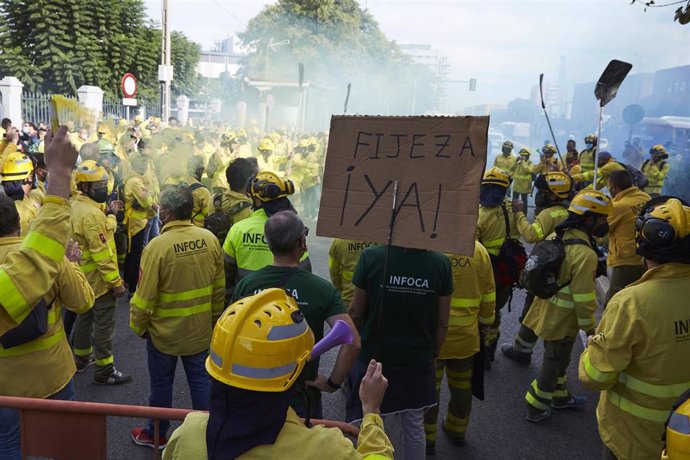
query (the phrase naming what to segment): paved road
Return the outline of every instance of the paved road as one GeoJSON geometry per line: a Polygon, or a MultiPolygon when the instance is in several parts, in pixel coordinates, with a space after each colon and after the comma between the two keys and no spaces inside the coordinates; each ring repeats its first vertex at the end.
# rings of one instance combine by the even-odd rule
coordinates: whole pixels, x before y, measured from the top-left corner
{"type": "MultiPolygon", "coordinates": [[[[556,413],[542,424],[534,425],[526,421],[524,395],[530,383],[538,371],[541,360],[542,349],[539,345],[532,364],[528,367],[516,364],[498,355],[493,367],[486,377],[486,401],[475,400],[465,447],[456,447],[447,442],[443,434],[438,435],[436,459],[591,459],[600,457],[601,443],[597,434],[595,412],[597,394],[584,389],[578,381],[575,365],[571,365],[569,379],[572,391],[587,395],[589,402],[583,409],[556,413]]],[[[76,376],[77,396],[80,400],[141,405],[148,404],[148,376],[144,343],[128,329],[128,307],[122,300],[117,307],[117,329],[114,345],[116,367],[135,376],[132,383],[117,387],[96,386],[91,383],[91,370],[76,376]]],[[[151,449],[134,445],[129,438],[129,431],[143,420],[112,418],[109,422],[109,458],[134,460],[151,458],[151,449]]],[[[310,236],[309,245],[315,273],[327,279],[327,252],[329,239],[310,236]]],[[[512,339],[517,332],[519,315],[525,291],[517,291],[513,299],[513,308],[511,314],[504,310],[503,338],[512,339]]],[[[174,407],[192,408],[183,369],[179,365],[174,388],[174,407]]],[[[324,413],[326,418],[344,420],[344,400],[339,392],[324,397],[324,413]]],[[[334,359],[334,350],[321,359],[327,376],[334,359]]],[[[448,391],[442,391],[442,416],[446,411],[448,391]]],[[[572,355],[575,362],[583,349],[579,340],[572,355]]],[[[78,433],[73,441],[78,442],[78,433]]]]}

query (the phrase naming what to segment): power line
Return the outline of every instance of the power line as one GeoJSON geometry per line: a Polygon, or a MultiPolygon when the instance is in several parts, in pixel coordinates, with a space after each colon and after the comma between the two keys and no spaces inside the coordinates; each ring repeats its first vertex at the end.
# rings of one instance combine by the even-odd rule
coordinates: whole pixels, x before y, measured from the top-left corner
{"type": "Polygon", "coordinates": [[[211,1],[237,21],[244,26],[248,25],[224,6],[216,0],[211,0],[211,1]]]}

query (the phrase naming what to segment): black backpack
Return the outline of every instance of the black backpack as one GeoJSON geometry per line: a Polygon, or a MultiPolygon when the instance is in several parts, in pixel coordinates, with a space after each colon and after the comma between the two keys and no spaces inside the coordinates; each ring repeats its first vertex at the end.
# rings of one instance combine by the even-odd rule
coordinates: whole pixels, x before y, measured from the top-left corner
{"type": "Polygon", "coordinates": [[[504,204],[502,204],[503,215],[505,220],[506,238],[501,248],[498,256],[490,255],[496,286],[514,286],[520,279],[522,271],[527,259],[526,251],[520,241],[510,238],[510,228],[508,216],[508,212],[504,204]]]}
{"type": "MultiPolygon", "coordinates": [[[[628,164],[618,162],[621,166],[625,167],[625,169],[630,175],[632,179],[632,184],[640,189],[644,188],[648,185],[649,181],[647,177],[638,169],[628,164]]],[[[642,166],[643,170],[646,163],[642,166]]]]}
{"type": "Polygon", "coordinates": [[[212,232],[219,240],[222,246],[230,229],[234,223],[234,217],[238,212],[251,206],[249,202],[245,201],[241,201],[231,207],[226,214],[222,208],[222,194],[215,194],[213,200],[215,209],[213,213],[206,217],[204,224],[204,228],[212,232]]]}
{"type": "Polygon", "coordinates": [[[532,294],[539,298],[548,299],[555,295],[558,291],[570,283],[559,285],[558,280],[561,267],[565,257],[565,246],[569,245],[580,244],[590,246],[587,242],[581,239],[571,239],[563,240],[560,234],[555,239],[539,241],[535,244],[526,263],[519,283],[532,294]]]}

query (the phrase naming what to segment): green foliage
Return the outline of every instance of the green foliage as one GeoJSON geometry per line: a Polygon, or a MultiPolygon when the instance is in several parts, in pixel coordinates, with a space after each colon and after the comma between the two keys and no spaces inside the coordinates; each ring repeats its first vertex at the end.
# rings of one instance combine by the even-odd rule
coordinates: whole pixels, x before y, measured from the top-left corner
{"type": "Polygon", "coordinates": [[[355,0],[281,0],[267,7],[249,22],[247,29],[239,37],[252,50],[242,63],[241,75],[254,79],[297,80],[299,62],[305,63],[305,79],[327,88],[338,88],[332,93],[341,103],[346,83],[352,83],[351,108],[360,112],[409,114],[414,93],[416,113],[423,112],[433,107],[435,96],[433,75],[424,67],[413,65],[396,44],[385,37],[372,15],[361,9],[355,0]],[[270,46],[288,39],[288,45],[270,46]]]}
{"type": "MultiPolygon", "coordinates": [[[[28,90],[39,90],[74,96],[81,85],[99,86],[109,97],[120,97],[120,79],[124,73],[131,72],[137,77],[139,85],[139,97],[144,103],[157,100],[159,92],[157,72],[161,54],[161,32],[155,23],[146,20],[143,0],[33,0],[29,2],[22,0],[0,0],[0,74],[17,76],[28,90]]],[[[180,93],[194,90],[198,78],[195,71],[199,58],[199,47],[178,31],[171,36],[174,71],[173,91],[180,93]]]]}

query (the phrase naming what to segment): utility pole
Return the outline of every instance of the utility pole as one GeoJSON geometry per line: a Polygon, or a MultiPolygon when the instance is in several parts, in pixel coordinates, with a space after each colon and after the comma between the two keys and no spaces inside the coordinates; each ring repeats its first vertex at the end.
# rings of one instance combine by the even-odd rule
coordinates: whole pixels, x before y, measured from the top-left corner
{"type": "Polygon", "coordinates": [[[162,5],[162,41],[161,64],[158,71],[161,88],[161,100],[160,104],[162,120],[167,122],[170,116],[171,106],[170,108],[171,96],[170,88],[173,75],[173,69],[171,63],[171,42],[169,22],[169,0],[163,0],[162,5]]]}

